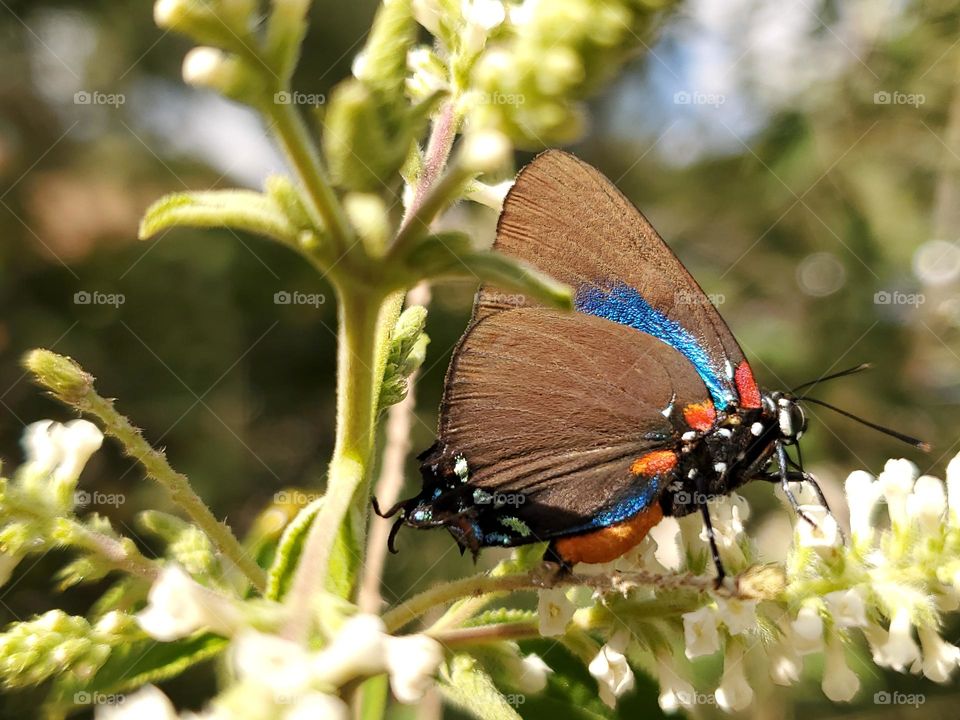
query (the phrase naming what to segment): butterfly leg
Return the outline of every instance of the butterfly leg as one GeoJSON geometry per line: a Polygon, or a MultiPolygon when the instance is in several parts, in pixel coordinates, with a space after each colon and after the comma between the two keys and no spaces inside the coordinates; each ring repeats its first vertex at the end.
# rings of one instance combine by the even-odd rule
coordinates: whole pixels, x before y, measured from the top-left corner
{"type": "Polygon", "coordinates": [[[715,581],[715,585],[717,589],[722,587],[726,574],[720,555],[709,511],[709,507],[706,501],[707,496],[707,489],[701,476],[698,476],[697,489],[697,503],[705,526],[713,560],[717,573],[717,577],[715,581]]]}
{"type": "Polygon", "coordinates": [[[556,548],[555,542],[551,541],[543,555],[543,565],[546,577],[544,579],[545,584],[550,585],[563,578],[571,574],[573,569],[572,565],[565,560],[556,548]]]}

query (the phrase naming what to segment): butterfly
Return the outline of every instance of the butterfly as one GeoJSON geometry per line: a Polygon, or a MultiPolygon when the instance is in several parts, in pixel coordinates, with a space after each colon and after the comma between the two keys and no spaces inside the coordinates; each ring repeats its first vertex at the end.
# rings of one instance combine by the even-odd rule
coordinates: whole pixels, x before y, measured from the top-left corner
{"type": "MultiPolygon", "coordinates": [[[[726,495],[753,479],[779,483],[795,509],[800,510],[790,482],[807,482],[826,506],[817,481],[786,451],[802,437],[808,422],[801,404],[800,387],[790,392],[761,390],[740,346],[708,297],[643,215],[598,170],[565,152],[549,149],[521,170],[500,215],[494,249],[532,265],[574,288],[574,313],[556,310],[485,285],[478,292],[471,321],[455,352],[446,377],[436,443],[420,455],[423,491],[381,515],[399,515],[389,538],[391,551],[399,527],[446,527],[463,550],[549,542],[546,558],[568,568],[579,562],[604,563],[623,555],[664,517],[701,513],[720,582],[725,574],[711,524],[708,500],[726,495]]],[[[922,448],[922,442],[866,423],[922,448]]],[[[862,365],[817,381],[859,371],[862,365]]]]}

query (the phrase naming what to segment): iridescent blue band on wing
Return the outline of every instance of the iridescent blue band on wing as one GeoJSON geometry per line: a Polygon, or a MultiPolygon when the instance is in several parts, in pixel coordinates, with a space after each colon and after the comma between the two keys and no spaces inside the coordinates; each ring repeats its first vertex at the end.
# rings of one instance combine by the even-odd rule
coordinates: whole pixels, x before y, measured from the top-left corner
{"type": "Polygon", "coordinates": [[[578,311],[613,321],[633,328],[650,335],[668,344],[686,357],[695,367],[716,406],[722,409],[734,404],[736,399],[724,378],[707,353],[690,332],[679,324],[651,306],[635,288],[623,283],[617,283],[608,289],[587,285],[578,289],[574,305],[578,311]]]}

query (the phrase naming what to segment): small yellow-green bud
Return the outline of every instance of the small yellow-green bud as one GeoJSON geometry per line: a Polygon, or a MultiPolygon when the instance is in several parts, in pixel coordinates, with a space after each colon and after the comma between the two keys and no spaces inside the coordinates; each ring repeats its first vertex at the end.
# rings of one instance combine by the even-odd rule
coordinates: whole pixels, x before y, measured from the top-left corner
{"type": "Polygon", "coordinates": [[[33,374],[36,381],[47,389],[57,398],[69,405],[77,405],[92,391],[94,378],[83,370],[75,361],[68,357],[59,355],[48,350],[36,349],[28,353],[23,360],[24,367],[33,374]]]}

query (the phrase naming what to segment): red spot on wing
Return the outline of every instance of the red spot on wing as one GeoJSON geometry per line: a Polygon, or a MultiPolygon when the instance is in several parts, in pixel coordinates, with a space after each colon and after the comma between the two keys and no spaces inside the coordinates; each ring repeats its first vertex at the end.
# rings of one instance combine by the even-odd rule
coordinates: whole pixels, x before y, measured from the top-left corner
{"type": "Polygon", "coordinates": [[[649,452],[635,460],[632,464],[630,470],[635,475],[653,476],[667,473],[676,467],[678,460],[676,453],[669,450],[658,450],[649,452]]]}
{"type": "Polygon", "coordinates": [[[762,407],[761,395],[753,375],[752,370],[746,361],[741,361],[735,371],[735,381],[740,399],[739,407],[748,408],[758,408],[762,407]]]}
{"type": "Polygon", "coordinates": [[[716,411],[712,401],[707,400],[702,402],[688,405],[683,408],[684,417],[688,425],[694,429],[703,432],[710,430],[716,419],[716,411]]]}

